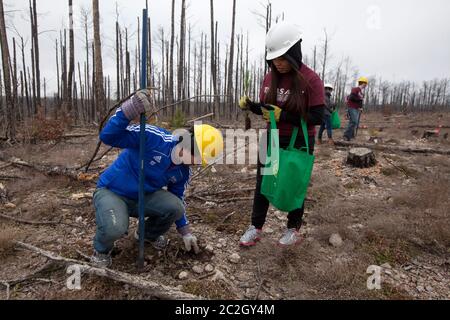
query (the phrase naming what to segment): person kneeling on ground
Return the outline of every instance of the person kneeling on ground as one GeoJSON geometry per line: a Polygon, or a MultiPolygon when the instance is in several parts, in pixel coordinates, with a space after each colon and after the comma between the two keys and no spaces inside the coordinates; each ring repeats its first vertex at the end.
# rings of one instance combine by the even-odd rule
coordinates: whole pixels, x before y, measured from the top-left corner
{"type": "MultiPolygon", "coordinates": [[[[223,150],[223,137],[220,131],[208,125],[199,125],[179,136],[175,135],[164,129],[154,126],[146,125],[145,166],[145,240],[158,250],[162,250],[169,244],[165,235],[174,223],[183,239],[186,250],[199,252],[196,236],[192,234],[185,210],[184,194],[191,175],[190,165],[197,163],[207,164],[220,156],[223,150]]],[[[95,208],[97,229],[94,241],[94,254],[91,259],[92,263],[100,267],[109,267],[112,263],[111,255],[115,242],[128,233],[130,216],[138,219],[140,126],[130,124],[131,120],[138,119],[143,112],[149,113],[153,106],[150,91],[141,90],[124,102],[107,124],[100,134],[101,141],[107,145],[124,150],[113,164],[100,176],[93,200],[95,208]]],[[[137,241],[139,237],[137,230],[134,235],[137,241]]]]}

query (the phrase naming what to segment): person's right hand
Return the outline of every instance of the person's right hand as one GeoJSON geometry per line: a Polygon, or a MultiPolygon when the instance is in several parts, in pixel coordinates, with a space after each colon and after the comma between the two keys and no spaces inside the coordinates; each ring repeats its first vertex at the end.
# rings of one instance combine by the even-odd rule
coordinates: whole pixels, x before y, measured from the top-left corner
{"type": "Polygon", "coordinates": [[[263,115],[262,109],[263,105],[260,103],[256,103],[251,100],[250,100],[248,96],[245,96],[241,98],[239,102],[239,106],[242,110],[246,111],[250,111],[255,114],[258,115],[263,115]]]}
{"type": "Polygon", "coordinates": [[[149,116],[155,112],[155,104],[153,99],[151,90],[145,89],[138,91],[129,99],[122,104],[121,108],[126,117],[131,121],[138,118],[141,114],[145,113],[149,116]]]}

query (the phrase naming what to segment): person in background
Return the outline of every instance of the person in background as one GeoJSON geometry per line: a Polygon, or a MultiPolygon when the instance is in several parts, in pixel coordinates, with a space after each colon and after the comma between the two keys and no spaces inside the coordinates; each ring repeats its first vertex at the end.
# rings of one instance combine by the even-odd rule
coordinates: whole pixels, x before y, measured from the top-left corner
{"type": "Polygon", "coordinates": [[[349,141],[355,138],[355,131],[358,127],[362,112],[363,112],[363,106],[365,95],[365,90],[369,83],[368,79],[365,77],[361,77],[358,81],[358,86],[352,89],[351,94],[347,97],[347,101],[349,122],[347,129],[344,134],[344,140],[349,141]]]}
{"type": "Polygon", "coordinates": [[[322,140],[324,131],[327,130],[328,142],[330,145],[334,145],[333,135],[333,131],[331,119],[332,114],[336,109],[336,105],[332,98],[332,94],[335,88],[330,84],[325,84],[325,106],[324,121],[321,126],[319,131],[318,140],[318,144],[321,145],[323,141],[322,140]]]}

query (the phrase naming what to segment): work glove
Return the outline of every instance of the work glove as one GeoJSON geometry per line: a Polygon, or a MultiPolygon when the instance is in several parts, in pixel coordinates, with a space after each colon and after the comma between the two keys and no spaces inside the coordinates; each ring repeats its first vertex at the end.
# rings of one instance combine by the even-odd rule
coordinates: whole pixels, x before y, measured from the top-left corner
{"type": "Polygon", "coordinates": [[[182,235],[185,249],[187,252],[191,252],[193,249],[195,254],[198,254],[200,251],[198,244],[198,240],[196,236],[193,235],[190,229],[190,225],[188,225],[177,230],[182,235]]]}
{"type": "Polygon", "coordinates": [[[122,104],[121,108],[126,117],[131,121],[137,119],[140,115],[144,113],[150,115],[156,111],[152,93],[149,89],[144,89],[138,91],[129,99],[122,104]]]}
{"type": "Polygon", "coordinates": [[[239,102],[239,107],[244,111],[250,111],[255,114],[258,115],[262,115],[262,109],[261,111],[262,104],[251,101],[248,96],[245,96],[241,98],[239,102]]]}
{"type": "Polygon", "coordinates": [[[239,106],[242,110],[246,111],[250,110],[250,105],[251,101],[250,101],[249,97],[245,96],[243,98],[242,96],[239,102],[239,106]]]}
{"type": "Polygon", "coordinates": [[[271,105],[267,105],[262,108],[263,116],[263,117],[266,121],[270,122],[270,111],[273,111],[275,115],[275,118],[276,122],[279,122],[281,117],[282,109],[277,106],[271,105]]]}

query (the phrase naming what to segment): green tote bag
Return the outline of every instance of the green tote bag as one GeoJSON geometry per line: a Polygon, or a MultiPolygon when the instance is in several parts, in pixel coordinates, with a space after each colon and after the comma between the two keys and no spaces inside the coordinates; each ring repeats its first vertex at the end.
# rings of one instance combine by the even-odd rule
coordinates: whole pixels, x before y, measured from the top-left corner
{"type": "Polygon", "coordinates": [[[334,111],[331,116],[331,124],[333,129],[336,130],[341,128],[341,120],[339,115],[339,111],[338,109],[334,111]]]}
{"type": "MultiPolygon", "coordinates": [[[[265,166],[271,174],[265,174],[262,181],[261,192],[269,201],[274,207],[283,212],[289,212],[301,208],[306,197],[312,174],[315,158],[314,156],[310,154],[308,134],[306,123],[302,120],[302,128],[306,144],[306,148],[297,149],[295,146],[299,131],[298,126],[294,129],[290,144],[287,149],[279,148],[279,146],[274,147],[272,143],[269,144],[268,153],[268,159],[271,159],[276,151],[279,155],[276,161],[272,161],[265,166]]],[[[277,129],[274,112],[270,112],[272,134],[277,129]]],[[[275,137],[271,137],[270,141],[279,141],[279,136],[275,137]]]]}

